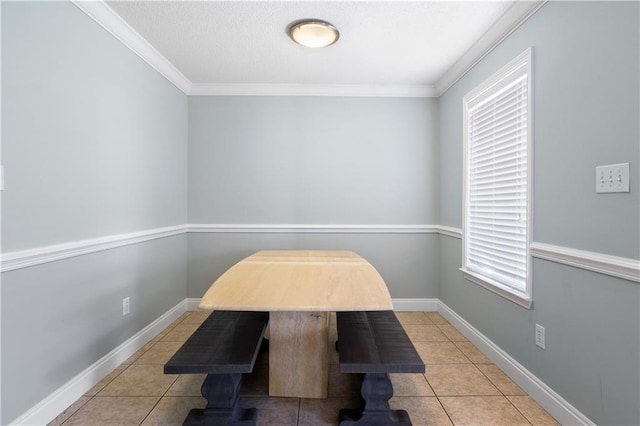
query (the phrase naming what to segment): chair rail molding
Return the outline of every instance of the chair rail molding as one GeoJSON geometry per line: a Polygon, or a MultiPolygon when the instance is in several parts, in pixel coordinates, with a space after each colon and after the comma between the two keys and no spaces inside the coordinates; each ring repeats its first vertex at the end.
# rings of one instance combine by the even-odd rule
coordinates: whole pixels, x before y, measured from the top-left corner
{"type": "Polygon", "coordinates": [[[354,234],[361,233],[367,233],[380,234],[389,233],[402,234],[406,233],[411,234],[436,234],[440,233],[440,225],[420,224],[411,225],[397,224],[386,225],[370,224],[262,224],[189,224],[187,227],[189,233],[350,233],[354,234]]]}
{"type": "Polygon", "coordinates": [[[187,225],[178,225],[123,234],[112,235],[108,236],[53,245],[18,251],[3,253],[1,257],[0,272],[5,272],[69,258],[138,243],[185,233],[187,225]]]}
{"type": "Polygon", "coordinates": [[[614,256],[604,254],[537,242],[530,243],[530,250],[532,257],[552,261],[558,263],[583,269],[616,277],[640,283],[640,260],[633,259],[614,256]]]}

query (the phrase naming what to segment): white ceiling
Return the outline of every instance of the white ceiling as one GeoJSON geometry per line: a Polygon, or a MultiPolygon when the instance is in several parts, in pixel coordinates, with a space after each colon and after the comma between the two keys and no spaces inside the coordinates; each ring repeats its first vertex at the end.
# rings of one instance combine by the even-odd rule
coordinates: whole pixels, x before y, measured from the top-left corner
{"type": "MultiPolygon", "coordinates": [[[[475,60],[469,55],[481,56],[531,11],[533,2],[496,1],[341,1],[109,1],[105,4],[123,20],[156,51],[154,60],[168,62],[172,71],[191,92],[212,90],[224,93],[224,88],[245,89],[249,87],[356,87],[405,89],[423,96],[434,95],[437,87],[458,67],[467,54],[466,61],[475,60]],[[331,22],[340,32],[340,40],[334,45],[319,49],[309,49],[296,44],[287,37],[286,28],[292,22],[304,18],[316,18],[331,22]]],[[[76,0],[76,4],[84,10],[83,2],[76,0]]]]}

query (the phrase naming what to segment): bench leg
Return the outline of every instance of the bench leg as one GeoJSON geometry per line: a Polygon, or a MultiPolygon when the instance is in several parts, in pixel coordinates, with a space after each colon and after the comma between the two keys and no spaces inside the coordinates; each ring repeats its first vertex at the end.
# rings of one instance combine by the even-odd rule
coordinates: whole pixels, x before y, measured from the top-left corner
{"type": "Polygon", "coordinates": [[[393,389],[392,384],[387,374],[384,373],[365,374],[362,382],[361,391],[362,406],[356,409],[341,409],[339,413],[339,424],[343,426],[360,425],[358,426],[379,425],[399,425],[408,426],[412,425],[408,413],[404,410],[391,410],[388,403],[389,399],[393,396],[393,389]]]}
{"type": "Polygon", "coordinates": [[[238,405],[239,393],[242,382],[242,374],[208,374],[202,386],[201,391],[203,397],[208,401],[206,409],[192,409],[189,413],[183,424],[184,426],[207,425],[256,425],[257,419],[257,409],[253,408],[244,409],[238,405]]]}

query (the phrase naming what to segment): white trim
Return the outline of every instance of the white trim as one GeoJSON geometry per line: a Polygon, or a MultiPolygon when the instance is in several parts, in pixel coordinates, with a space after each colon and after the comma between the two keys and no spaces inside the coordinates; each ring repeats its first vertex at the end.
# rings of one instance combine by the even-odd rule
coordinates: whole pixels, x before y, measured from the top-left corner
{"type": "Polygon", "coordinates": [[[420,97],[424,98],[437,97],[438,93],[434,86],[426,85],[347,85],[325,84],[209,84],[193,83],[188,94],[192,96],[302,96],[367,97],[420,97]]]}
{"type": "Polygon", "coordinates": [[[527,309],[531,309],[532,299],[530,295],[515,292],[515,291],[497,282],[491,280],[486,277],[475,273],[464,268],[458,268],[462,272],[464,278],[478,285],[503,297],[527,309]]]}
{"type": "Polygon", "coordinates": [[[438,304],[439,300],[436,298],[415,298],[411,299],[392,299],[393,311],[419,311],[436,312],[438,309],[438,304]]]}
{"type": "Polygon", "coordinates": [[[187,77],[116,13],[102,0],[91,1],[85,0],[69,0],[76,6],[105,29],[183,92],[188,95],[241,96],[338,96],[361,97],[438,97],[442,94],[540,8],[548,0],[518,1],[437,81],[435,85],[318,85],[296,84],[210,84],[192,83],[187,77]]]}
{"type": "Polygon", "coordinates": [[[441,301],[439,301],[438,311],[480,350],[549,413],[562,424],[596,425],[593,422],[508,354],[441,301]]]}
{"type": "Polygon", "coordinates": [[[0,272],[5,272],[69,258],[110,249],[180,234],[184,233],[187,230],[185,225],[167,227],[129,233],[96,238],[18,251],[3,253],[1,257],[0,272]]]}
{"type": "Polygon", "coordinates": [[[321,224],[189,224],[187,227],[189,233],[355,233],[377,233],[382,234],[386,233],[435,234],[440,232],[440,227],[436,225],[370,225],[366,224],[358,225],[347,225],[339,224],[335,225],[321,224]]]}
{"type": "Polygon", "coordinates": [[[201,301],[201,298],[187,298],[186,300],[185,298],[187,305],[187,311],[199,311],[199,305],[201,301]]]}
{"type": "Polygon", "coordinates": [[[180,302],[164,314],[86,369],[35,405],[30,409],[13,421],[9,425],[44,425],[49,423],[74,402],[88,391],[107,375],[120,365],[178,318],[186,311],[187,303],[186,299],[180,302]]]}
{"type": "Polygon", "coordinates": [[[120,234],[47,246],[24,250],[5,253],[0,256],[0,272],[6,272],[106,250],[189,232],[190,233],[334,233],[405,234],[435,234],[443,232],[442,227],[435,225],[356,225],[258,224],[193,224],[191,225],[179,225],[124,234],[120,234]]]}
{"type": "Polygon", "coordinates": [[[116,13],[111,9],[105,1],[101,0],[94,1],[80,0],[69,0],[76,6],[132,51],[136,54],[183,92],[188,95],[192,85],[191,81],[168,60],[116,13]]]}
{"type": "Polygon", "coordinates": [[[636,282],[640,282],[640,260],[613,256],[599,253],[580,250],[543,243],[533,242],[530,246],[531,255],[536,258],[552,261],[558,263],[575,267],[624,279],[636,282]]]}
{"type": "Polygon", "coordinates": [[[449,227],[451,226],[438,225],[439,234],[441,235],[448,236],[453,238],[462,239],[462,230],[461,228],[449,227]]]}
{"type": "Polygon", "coordinates": [[[462,218],[462,271],[466,279],[494,292],[530,310],[532,301],[533,273],[530,246],[533,236],[533,178],[534,174],[533,149],[534,132],[533,47],[529,47],[519,55],[482,82],[463,97],[463,195],[462,218]],[[491,276],[490,268],[481,268],[475,269],[475,265],[469,261],[470,254],[469,235],[467,231],[470,227],[471,220],[469,216],[470,204],[470,160],[469,156],[470,138],[469,134],[470,128],[469,122],[471,109],[479,103],[487,101],[498,91],[506,88],[505,84],[510,84],[526,76],[527,83],[527,97],[526,178],[527,191],[526,196],[526,240],[523,246],[526,252],[525,267],[524,292],[509,287],[522,283],[516,282],[510,283],[497,281],[495,276],[491,276]]]}
{"type": "MultiPolygon", "coordinates": [[[[462,239],[462,229],[441,225],[351,225],[263,224],[191,224],[167,227],[72,242],[6,253],[1,255],[0,272],[5,272],[129,245],[185,233],[312,233],[367,234],[438,234],[458,239],[462,239]]],[[[532,256],[538,258],[584,269],[633,281],[640,282],[640,261],[636,260],[541,243],[534,242],[529,245],[532,256]]]]}
{"type": "Polygon", "coordinates": [[[542,0],[524,1],[520,0],[515,3],[479,40],[474,43],[470,49],[449,68],[440,78],[435,86],[439,97],[452,86],[514,31],[545,4],[548,0],[542,0]]]}

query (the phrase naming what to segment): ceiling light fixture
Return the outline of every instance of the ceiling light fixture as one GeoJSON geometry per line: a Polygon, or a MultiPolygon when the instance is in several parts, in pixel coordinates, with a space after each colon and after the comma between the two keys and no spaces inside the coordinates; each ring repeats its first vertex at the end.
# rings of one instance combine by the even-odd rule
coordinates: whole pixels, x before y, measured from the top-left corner
{"type": "Polygon", "coordinates": [[[313,48],[324,47],[334,44],[339,38],[339,31],[331,24],[321,20],[311,19],[309,20],[298,21],[291,24],[288,29],[288,33],[291,39],[297,43],[304,46],[313,48]]]}

